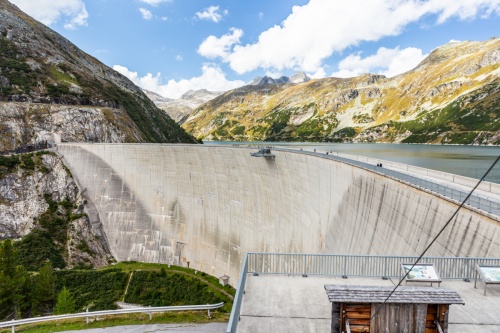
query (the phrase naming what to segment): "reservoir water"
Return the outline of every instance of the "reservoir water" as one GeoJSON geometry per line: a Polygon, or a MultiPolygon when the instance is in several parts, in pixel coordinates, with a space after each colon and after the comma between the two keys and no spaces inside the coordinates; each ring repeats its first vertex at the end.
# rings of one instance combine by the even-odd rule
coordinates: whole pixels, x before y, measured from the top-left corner
{"type": "MultiPolygon", "coordinates": [[[[279,142],[239,142],[211,141],[205,143],[212,145],[254,145],[282,147],[311,150],[315,149],[319,152],[324,151],[330,151],[364,156],[374,158],[402,163],[455,174],[473,178],[480,179],[500,154],[500,146],[477,146],[410,144],[353,144],[343,143],[339,144],[327,143],[279,142]]],[[[500,161],[493,169],[485,179],[491,182],[500,183],[500,161]]]]}

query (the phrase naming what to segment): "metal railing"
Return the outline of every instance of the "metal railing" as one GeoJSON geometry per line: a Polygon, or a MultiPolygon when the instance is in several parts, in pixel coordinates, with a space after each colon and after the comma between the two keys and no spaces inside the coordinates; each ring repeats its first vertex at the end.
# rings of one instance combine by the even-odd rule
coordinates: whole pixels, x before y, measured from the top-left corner
{"type": "Polygon", "coordinates": [[[243,299],[248,270],[248,254],[245,254],[241,270],[238,284],[229,321],[226,331],[226,333],[236,333],[237,327],[240,317],[241,307],[243,299]]]}
{"type": "MultiPolygon", "coordinates": [[[[316,156],[334,160],[378,173],[402,181],[411,185],[425,189],[441,195],[460,203],[467,197],[468,192],[439,183],[400,172],[380,167],[364,162],[330,154],[326,154],[322,153],[283,148],[273,148],[273,150],[282,151],[316,156]]],[[[500,216],[500,201],[494,198],[484,196],[476,194],[472,194],[470,198],[467,200],[466,204],[470,206],[498,216],[500,216]]]]}
{"type": "Polygon", "coordinates": [[[15,327],[21,325],[57,320],[77,318],[86,318],[88,323],[89,317],[105,316],[122,314],[137,313],[146,313],[150,315],[150,319],[152,319],[152,313],[160,312],[179,311],[191,311],[206,310],[208,311],[222,307],[225,303],[221,302],[216,304],[199,305],[177,306],[155,307],[146,307],[129,309],[107,310],[101,311],[87,312],[72,314],[38,317],[17,320],[13,320],[6,322],[0,322],[0,328],[11,327],[13,333],[15,332],[15,327]]]}
{"type": "MultiPolygon", "coordinates": [[[[312,254],[260,253],[248,253],[248,273],[268,274],[313,275],[364,277],[389,277],[394,278],[402,276],[401,264],[415,262],[419,256],[392,256],[358,255],[312,254]]],[[[474,279],[476,264],[500,266],[500,258],[479,258],[457,257],[423,257],[419,262],[433,264],[442,279],[474,279]]]]}

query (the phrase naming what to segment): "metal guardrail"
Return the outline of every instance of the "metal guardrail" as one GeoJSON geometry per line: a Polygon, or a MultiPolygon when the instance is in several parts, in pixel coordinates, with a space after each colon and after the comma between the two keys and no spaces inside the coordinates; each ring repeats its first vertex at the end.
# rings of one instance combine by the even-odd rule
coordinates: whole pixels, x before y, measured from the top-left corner
{"type": "Polygon", "coordinates": [[[150,316],[150,320],[152,317],[152,313],[160,312],[179,311],[189,311],[208,310],[208,311],[222,307],[225,304],[222,302],[215,304],[199,305],[177,306],[156,307],[125,309],[109,310],[71,314],[51,316],[39,317],[8,321],[9,322],[0,322],[0,328],[12,327],[12,332],[15,333],[15,326],[48,321],[77,318],[87,318],[87,323],[89,317],[105,316],[112,315],[135,313],[148,313],[150,316]]]}
{"type": "MultiPolygon", "coordinates": [[[[390,256],[356,255],[312,254],[257,253],[248,253],[248,273],[268,274],[313,275],[364,277],[389,277],[394,278],[402,276],[401,263],[406,262],[415,262],[419,256],[390,256]]],[[[500,258],[479,258],[457,257],[423,257],[419,262],[426,263],[432,263],[442,279],[474,279],[476,264],[500,266],[500,258]]]]}
{"type": "MultiPolygon", "coordinates": [[[[350,159],[330,154],[292,149],[282,148],[273,148],[273,150],[290,152],[315,156],[335,160],[347,164],[355,166],[388,176],[392,178],[397,179],[404,182],[436,193],[461,203],[467,196],[468,192],[448,186],[393,170],[388,169],[360,161],[350,159]]],[[[500,202],[491,198],[485,198],[476,194],[472,194],[470,198],[467,200],[466,204],[470,206],[498,216],[500,216],[500,202]]]]}
{"type": "Polygon", "coordinates": [[[237,331],[237,327],[240,317],[241,308],[245,287],[247,277],[248,269],[248,254],[245,255],[240,273],[240,276],[237,288],[229,321],[226,331],[226,333],[234,333],[237,331]]]}

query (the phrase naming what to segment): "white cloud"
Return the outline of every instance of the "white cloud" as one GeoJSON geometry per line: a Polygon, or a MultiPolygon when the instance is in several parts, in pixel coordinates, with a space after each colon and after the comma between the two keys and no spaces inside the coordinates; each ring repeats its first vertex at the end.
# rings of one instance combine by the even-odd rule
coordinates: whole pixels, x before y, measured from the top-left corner
{"type": "Polygon", "coordinates": [[[264,13],[263,12],[259,12],[258,17],[260,19],[262,19],[264,15],[264,13]]]}
{"type": "Polygon", "coordinates": [[[180,55],[178,55],[174,58],[178,61],[183,61],[183,57],[180,55]]]}
{"type": "Polygon", "coordinates": [[[163,17],[162,15],[161,20],[166,21],[168,20],[168,17],[164,16],[163,17]]]}
{"type": "Polygon", "coordinates": [[[324,69],[320,67],[315,73],[307,75],[310,77],[314,79],[320,79],[326,77],[326,73],[324,69]]]}
{"type": "Polygon", "coordinates": [[[234,28],[231,28],[231,33],[221,36],[223,37],[218,38],[214,36],[210,36],[203,41],[200,45],[197,51],[202,56],[213,59],[218,57],[226,59],[230,52],[232,47],[240,42],[240,39],[243,35],[243,30],[234,28]]]}
{"type": "Polygon", "coordinates": [[[139,0],[142,2],[153,6],[157,6],[162,2],[170,2],[173,0],[139,0]]]}
{"type": "Polygon", "coordinates": [[[225,10],[221,13],[224,15],[219,14],[218,12],[220,8],[219,6],[211,6],[207,8],[202,12],[196,12],[195,14],[198,19],[203,20],[201,19],[210,20],[216,23],[217,23],[221,21],[223,16],[228,15],[228,10],[225,10]]]}
{"type": "Polygon", "coordinates": [[[360,53],[350,55],[340,61],[338,66],[339,71],[333,73],[332,77],[353,77],[365,73],[373,73],[382,74],[391,77],[402,73],[414,68],[416,66],[428,55],[423,55],[421,49],[409,47],[410,48],[400,49],[399,47],[392,49],[382,47],[378,49],[376,54],[362,58],[360,53]]]}
{"type": "Polygon", "coordinates": [[[65,23],[64,27],[67,29],[74,29],[78,26],[86,26],[87,24],[88,13],[83,0],[35,0],[37,1],[29,0],[10,0],[13,4],[17,5],[20,9],[46,25],[52,25],[59,21],[62,17],[65,19],[65,23]]]}
{"type": "Polygon", "coordinates": [[[463,20],[487,16],[495,13],[500,15],[500,0],[373,0],[369,1],[363,0],[337,1],[327,0],[310,0],[306,5],[293,7],[292,12],[282,23],[262,32],[254,44],[240,45],[235,43],[219,55],[238,73],[242,74],[259,68],[279,70],[288,69],[315,72],[323,65],[323,61],[334,53],[366,41],[376,41],[384,37],[400,34],[408,24],[419,21],[423,16],[436,15],[436,24],[440,24],[453,17],[463,20]]]}
{"type": "Polygon", "coordinates": [[[426,2],[423,6],[428,13],[438,14],[437,23],[443,23],[452,17],[457,17],[461,20],[467,20],[479,16],[484,18],[489,16],[494,13],[500,16],[500,1],[496,0],[433,0],[426,2]]]}
{"type": "Polygon", "coordinates": [[[158,73],[154,76],[153,74],[149,73],[142,77],[139,76],[137,72],[130,71],[128,68],[118,65],[113,66],[113,69],[124,75],[141,88],[152,91],[167,98],[179,98],[181,95],[189,90],[193,90],[206,89],[212,91],[225,91],[245,85],[245,82],[238,80],[233,81],[227,80],[223,71],[215,65],[211,64],[207,64],[202,67],[202,72],[201,76],[190,78],[192,79],[183,79],[178,81],[171,79],[165,84],[162,83],[161,73],[158,73]]]}
{"type": "Polygon", "coordinates": [[[144,8],[139,8],[140,13],[141,11],[142,16],[145,20],[149,20],[152,19],[153,16],[151,12],[148,10],[144,8]]]}
{"type": "Polygon", "coordinates": [[[458,40],[452,39],[448,42],[451,43],[459,43],[462,41],[458,40]]]}

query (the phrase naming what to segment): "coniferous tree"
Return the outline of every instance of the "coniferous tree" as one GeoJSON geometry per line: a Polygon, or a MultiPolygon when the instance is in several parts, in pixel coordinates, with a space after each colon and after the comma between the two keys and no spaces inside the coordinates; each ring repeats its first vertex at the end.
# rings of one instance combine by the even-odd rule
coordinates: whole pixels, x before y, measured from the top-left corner
{"type": "Polygon", "coordinates": [[[69,290],[65,287],[64,287],[58,295],[58,297],[55,309],[55,313],[56,315],[63,314],[74,313],[76,309],[76,306],[75,301],[72,296],[69,290]]]}
{"type": "Polygon", "coordinates": [[[22,318],[24,313],[29,312],[30,305],[31,283],[29,274],[25,267],[21,265],[17,265],[15,271],[15,273],[10,287],[14,310],[14,318],[18,319],[22,318]]]}
{"type": "Polygon", "coordinates": [[[3,241],[0,245],[0,272],[3,272],[7,276],[13,276],[15,272],[15,269],[17,265],[17,257],[12,241],[9,239],[3,241]]]}
{"type": "Polygon", "coordinates": [[[34,283],[32,298],[32,311],[33,315],[47,315],[52,313],[53,306],[55,299],[55,278],[53,274],[53,270],[52,265],[49,260],[41,269],[38,274],[33,277],[33,285],[34,283]]]}
{"type": "Polygon", "coordinates": [[[18,319],[21,308],[23,307],[26,300],[26,296],[24,292],[27,288],[29,277],[27,272],[23,266],[18,266],[17,259],[17,254],[11,240],[7,239],[1,243],[0,248],[0,307],[3,311],[0,310],[0,317],[12,316],[13,319],[18,319]]]}

